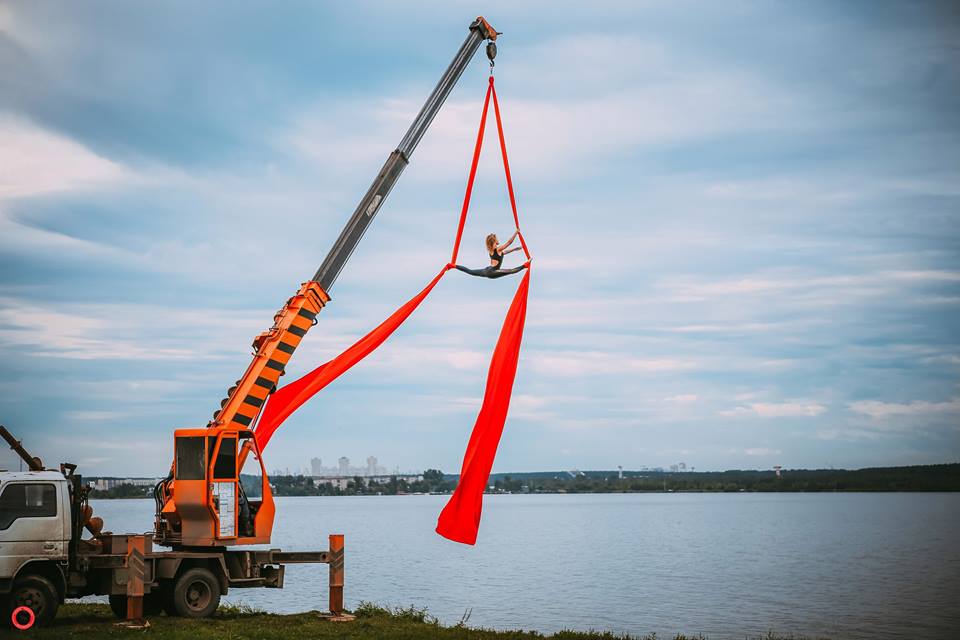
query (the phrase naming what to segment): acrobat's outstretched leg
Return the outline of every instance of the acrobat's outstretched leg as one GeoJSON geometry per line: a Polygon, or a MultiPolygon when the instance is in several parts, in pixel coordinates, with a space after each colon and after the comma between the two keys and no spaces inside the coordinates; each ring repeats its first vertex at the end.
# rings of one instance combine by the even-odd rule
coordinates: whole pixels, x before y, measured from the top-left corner
{"type": "Polygon", "coordinates": [[[493,266],[482,269],[472,269],[459,265],[455,265],[456,269],[473,276],[495,279],[510,275],[515,274],[526,268],[527,265],[523,265],[509,269],[497,269],[493,266]]]}

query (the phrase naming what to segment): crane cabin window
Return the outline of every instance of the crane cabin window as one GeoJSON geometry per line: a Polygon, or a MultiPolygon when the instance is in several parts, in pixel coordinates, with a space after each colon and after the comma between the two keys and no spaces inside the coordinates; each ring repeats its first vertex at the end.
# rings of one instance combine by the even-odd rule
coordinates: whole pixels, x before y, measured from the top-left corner
{"type": "Polygon", "coordinates": [[[179,437],[176,441],[176,480],[206,480],[205,441],[201,435],[195,437],[179,437]]]}
{"type": "Polygon", "coordinates": [[[214,478],[223,479],[232,479],[236,477],[237,449],[237,438],[233,437],[222,437],[220,447],[214,465],[214,478]]]}
{"type": "Polygon", "coordinates": [[[0,496],[0,530],[6,530],[16,519],[25,518],[53,517],[57,515],[56,487],[49,483],[11,483],[5,485],[0,496]]]}

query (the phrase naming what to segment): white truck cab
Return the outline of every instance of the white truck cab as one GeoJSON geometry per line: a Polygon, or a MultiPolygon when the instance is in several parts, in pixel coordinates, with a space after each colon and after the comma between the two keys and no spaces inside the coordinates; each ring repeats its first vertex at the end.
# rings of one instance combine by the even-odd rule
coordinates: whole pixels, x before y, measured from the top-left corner
{"type": "MultiPolygon", "coordinates": [[[[64,463],[60,471],[46,470],[11,472],[0,470],[0,638],[8,625],[27,622],[16,617],[23,606],[31,609],[36,626],[50,624],[64,599],[105,594],[117,618],[137,619],[164,611],[170,616],[205,617],[213,614],[229,588],[282,588],[285,564],[329,563],[331,611],[342,612],[343,536],[331,536],[331,551],[282,552],[278,549],[174,548],[169,551],[153,551],[154,532],[145,534],[116,534],[102,531],[87,502],[88,490],[72,464],[64,463]],[[81,536],[86,529],[93,537],[81,536]]],[[[41,470],[43,465],[20,449],[20,455],[41,470]]],[[[11,435],[7,440],[19,446],[11,435]]]]}
{"type": "Polygon", "coordinates": [[[69,506],[68,486],[63,474],[56,471],[29,471],[25,472],[0,472],[0,579],[11,579],[25,563],[38,560],[48,560],[66,563],[71,532],[69,506]]]}
{"type": "Polygon", "coordinates": [[[12,585],[20,578],[28,579],[24,588],[38,590],[37,597],[46,600],[54,610],[66,591],[64,579],[68,565],[71,530],[70,500],[68,482],[61,472],[50,470],[39,471],[11,472],[0,471],[0,598],[11,591],[12,585]]]}

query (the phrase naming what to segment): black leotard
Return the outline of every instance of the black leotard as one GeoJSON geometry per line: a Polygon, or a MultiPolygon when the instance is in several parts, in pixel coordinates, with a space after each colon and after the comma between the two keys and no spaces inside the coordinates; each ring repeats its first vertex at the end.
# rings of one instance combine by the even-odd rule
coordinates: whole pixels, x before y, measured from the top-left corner
{"type": "Polygon", "coordinates": [[[520,266],[509,269],[499,269],[493,266],[489,266],[483,269],[472,269],[459,265],[455,265],[455,268],[470,275],[494,279],[517,273],[528,267],[525,264],[520,266]]]}
{"type": "Polygon", "coordinates": [[[482,269],[472,269],[459,265],[455,265],[456,269],[474,276],[483,277],[494,279],[517,273],[526,268],[526,264],[510,269],[500,269],[505,255],[495,249],[490,255],[490,259],[496,262],[482,269]]]}

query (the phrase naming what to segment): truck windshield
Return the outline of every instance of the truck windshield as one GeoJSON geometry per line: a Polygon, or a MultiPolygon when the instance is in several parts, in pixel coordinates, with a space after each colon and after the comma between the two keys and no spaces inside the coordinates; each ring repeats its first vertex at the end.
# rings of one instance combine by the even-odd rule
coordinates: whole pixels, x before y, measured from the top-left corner
{"type": "Polygon", "coordinates": [[[55,516],[57,512],[55,485],[48,483],[12,483],[5,486],[0,494],[0,530],[5,530],[16,520],[22,518],[49,517],[55,516]]]}

